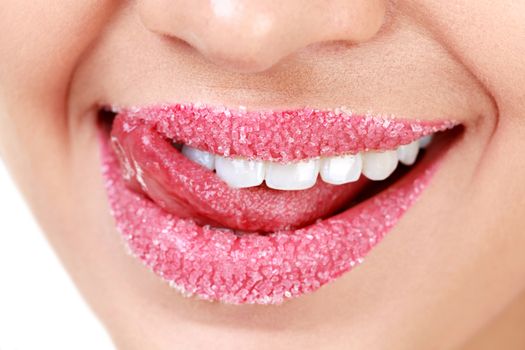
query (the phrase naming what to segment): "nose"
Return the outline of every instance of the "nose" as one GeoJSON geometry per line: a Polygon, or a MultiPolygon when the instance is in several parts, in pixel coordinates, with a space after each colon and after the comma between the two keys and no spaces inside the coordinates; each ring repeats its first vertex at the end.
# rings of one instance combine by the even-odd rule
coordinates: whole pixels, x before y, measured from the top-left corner
{"type": "Polygon", "coordinates": [[[335,41],[345,41],[357,44],[370,39],[381,29],[386,11],[386,0],[220,0],[138,0],[138,11],[143,24],[152,32],[185,41],[207,59],[224,69],[243,72],[257,72],[267,70],[291,54],[303,48],[316,43],[335,41]]]}

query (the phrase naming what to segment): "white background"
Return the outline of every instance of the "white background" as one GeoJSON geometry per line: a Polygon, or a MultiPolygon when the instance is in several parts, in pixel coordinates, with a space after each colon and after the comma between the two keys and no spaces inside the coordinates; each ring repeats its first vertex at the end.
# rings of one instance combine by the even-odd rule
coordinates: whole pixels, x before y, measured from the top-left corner
{"type": "Polygon", "coordinates": [[[0,160],[0,350],[100,350],[113,349],[109,339],[102,327],[85,304],[34,222],[25,204],[16,190],[0,160]]]}

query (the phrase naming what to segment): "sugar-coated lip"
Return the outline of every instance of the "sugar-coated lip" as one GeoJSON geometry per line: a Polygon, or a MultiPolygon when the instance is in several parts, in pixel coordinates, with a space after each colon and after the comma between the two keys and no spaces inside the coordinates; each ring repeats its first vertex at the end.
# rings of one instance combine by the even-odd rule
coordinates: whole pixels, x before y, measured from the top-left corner
{"type": "Polygon", "coordinates": [[[354,154],[362,151],[394,149],[401,145],[410,143],[424,136],[454,127],[457,123],[450,120],[424,121],[375,115],[355,115],[345,108],[339,108],[332,110],[323,110],[308,108],[281,110],[248,111],[244,108],[235,109],[191,103],[185,104],[168,104],[144,107],[114,108],[126,121],[130,129],[139,124],[145,124],[154,127],[158,133],[168,138],[217,155],[286,162],[318,157],[342,154],[354,154]]]}
{"type": "MultiPolygon", "coordinates": [[[[103,169],[112,215],[131,252],[153,271],[185,295],[194,295],[202,299],[234,304],[254,303],[273,304],[308,293],[337,278],[359,263],[398,221],[428,185],[439,164],[439,157],[425,159],[399,181],[382,192],[341,213],[297,229],[279,229],[266,234],[240,234],[235,230],[204,225],[190,215],[165,210],[160,199],[152,200],[148,192],[130,186],[130,176],[134,176],[144,188],[142,169],[149,169],[153,180],[147,184],[161,187],[176,183],[175,192],[198,188],[215,204],[232,197],[223,197],[220,191],[213,194],[213,175],[202,176],[189,161],[177,156],[172,157],[177,151],[166,146],[174,140],[219,154],[288,161],[314,156],[354,152],[369,149],[391,149],[433,132],[451,128],[455,123],[450,121],[426,122],[351,115],[327,111],[234,112],[220,108],[180,104],[148,108],[120,109],[116,126],[117,147],[106,135],[101,136],[103,169]],[[301,137],[286,141],[294,129],[299,127],[301,137]],[[128,155],[122,165],[122,152],[128,155]],[[338,139],[329,142],[330,135],[338,139]]],[[[241,201],[251,204],[258,199],[241,190],[235,193],[241,201]]],[[[184,197],[187,206],[196,205],[184,197]]]]}

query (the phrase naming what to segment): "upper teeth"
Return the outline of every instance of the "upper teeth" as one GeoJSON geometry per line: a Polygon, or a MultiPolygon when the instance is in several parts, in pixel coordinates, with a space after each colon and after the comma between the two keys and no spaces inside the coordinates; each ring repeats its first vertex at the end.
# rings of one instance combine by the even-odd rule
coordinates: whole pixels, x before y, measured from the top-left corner
{"type": "Polygon", "coordinates": [[[281,190],[300,190],[309,188],[315,185],[319,171],[319,159],[311,159],[287,164],[272,162],[266,162],[266,175],[265,177],[266,185],[271,188],[281,190]]]}
{"type": "Polygon", "coordinates": [[[371,180],[375,180],[377,181],[384,180],[394,172],[397,167],[398,163],[398,159],[396,151],[375,152],[371,151],[372,152],[365,152],[363,155],[363,162],[364,164],[362,172],[365,176],[371,180]]]}
{"type": "Polygon", "coordinates": [[[284,164],[273,162],[250,160],[239,158],[227,158],[215,155],[184,145],[181,152],[191,160],[211,170],[216,170],[217,175],[231,187],[236,188],[243,188],[259,186],[265,181],[268,187],[279,190],[303,190],[314,186],[319,174],[323,181],[330,184],[339,185],[357,181],[362,174],[371,180],[383,180],[389,177],[395,170],[399,162],[406,165],[411,165],[415,162],[420,148],[427,146],[430,141],[428,136],[410,144],[401,146],[395,150],[380,152],[370,151],[352,155],[325,157],[318,159],[309,159],[297,162],[284,164]]]}
{"type": "Polygon", "coordinates": [[[187,146],[183,146],[182,150],[182,154],[193,161],[211,170],[215,169],[215,162],[216,158],[213,154],[203,151],[197,149],[192,147],[187,146]]]}
{"type": "Polygon", "coordinates": [[[232,159],[216,156],[215,168],[218,176],[230,185],[231,187],[240,188],[252,187],[261,185],[265,178],[265,163],[261,161],[256,161],[240,159],[232,159]]]}

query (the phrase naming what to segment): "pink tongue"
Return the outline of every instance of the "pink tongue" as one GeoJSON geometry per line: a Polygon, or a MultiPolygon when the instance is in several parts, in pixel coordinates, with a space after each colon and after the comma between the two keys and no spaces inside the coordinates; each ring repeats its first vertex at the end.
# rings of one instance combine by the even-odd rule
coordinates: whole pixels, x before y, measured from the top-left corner
{"type": "Polygon", "coordinates": [[[276,191],[263,186],[245,189],[233,189],[217,177],[215,173],[187,159],[150,126],[140,123],[130,128],[118,115],[114,122],[111,136],[115,150],[121,162],[124,177],[129,186],[144,193],[160,206],[178,217],[192,218],[201,224],[209,224],[248,232],[271,232],[292,229],[304,226],[333,213],[350,200],[367,184],[364,178],[354,183],[338,186],[331,185],[318,180],[315,186],[307,190],[297,191],[276,191]]]}

